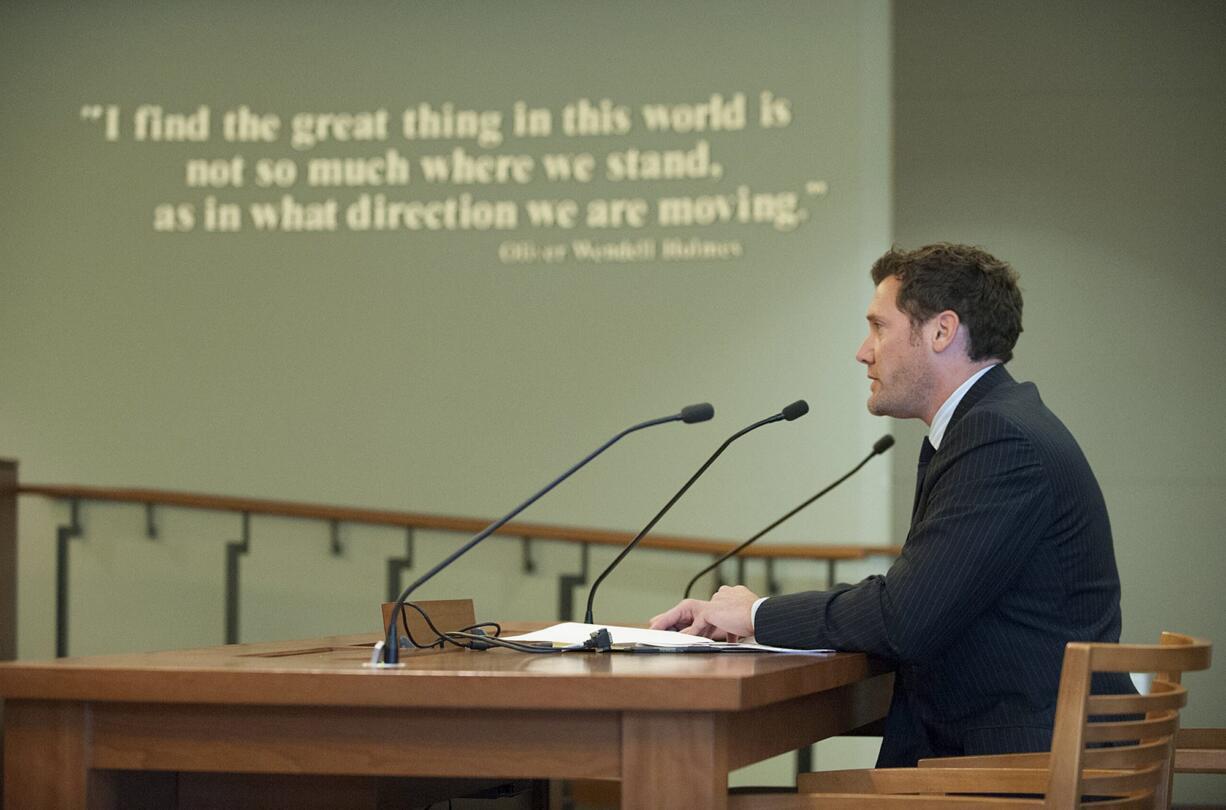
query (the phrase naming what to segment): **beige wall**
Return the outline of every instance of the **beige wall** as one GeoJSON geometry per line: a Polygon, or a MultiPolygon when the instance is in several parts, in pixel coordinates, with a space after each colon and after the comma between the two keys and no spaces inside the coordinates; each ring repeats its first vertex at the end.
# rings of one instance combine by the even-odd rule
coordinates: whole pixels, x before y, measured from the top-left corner
{"type": "MultiPolygon", "coordinates": [[[[979,243],[1016,264],[1026,296],[1025,329],[1011,371],[1038,384],[1046,402],[1066,421],[1094,466],[1110,509],[1123,590],[1124,639],[1152,641],[1163,628],[1198,634],[1220,643],[1226,636],[1221,581],[1226,562],[1222,541],[1226,523],[1222,385],[1226,370],[1223,198],[1226,170],[1220,143],[1226,127],[1226,59],[1220,44],[1226,16],[1220,3],[1026,3],[900,2],[895,6],[895,235],[903,245],[950,238],[979,243]]],[[[1226,725],[1226,692],[1220,672],[1193,676],[1186,725],[1226,725]]],[[[913,481],[912,459],[895,455],[896,525],[904,525],[911,503],[904,482],[913,481]]],[[[1176,799],[1221,799],[1226,793],[1220,781],[1187,782],[1176,799]]]]}

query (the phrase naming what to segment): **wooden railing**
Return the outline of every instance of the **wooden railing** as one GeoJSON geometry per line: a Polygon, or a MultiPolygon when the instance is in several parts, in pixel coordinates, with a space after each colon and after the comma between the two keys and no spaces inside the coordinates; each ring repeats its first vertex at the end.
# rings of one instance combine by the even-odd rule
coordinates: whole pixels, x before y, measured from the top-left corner
{"type": "MultiPolygon", "coordinates": [[[[15,501],[15,494],[49,497],[70,504],[70,522],[57,528],[56,655],[67,655],[68,597],[67,576],[72,539],[82,535],[79,507],[85,502],[117,502],[143,505],[146,511],[146,530],[150,537],[157,537],[156,508],[166,507],[235,513],[241,516],[242,536],[226,546],[226,642],[238,642],[239,562],[250,546],[250,517],[269,516],[315,520],[332,524],[333,553],[340,553],[339,529],[342,524],[400,527],[406,530],[405,555],[387,559],[387,597],[392,600],[400,590],[402,572],[413,567],[414,532],[421,530],[474,534],[485,528],[490,520],[412,512],[370,509],[137,488],[109,488],[75,485],[18,485],[14,463],[9,500],[15,501]]],[[[536,571],[532,544],[537,541],[563,542],[580,545],[580,572],[560,575],[558,585],[558,619],[567,621],[573,617],[573,588],[588,583],[590,546],[625,546],[634,535],[624,532],[513,521],[500,528],[495,535],[519,540],[523,547],[523,570],[528,573],[536,571]]],[[[744,578],[745,557],[765,561],[768,593],[777,593],[779,587],[774,575],[774,562],[781,559],[826,562],[828,581],[834,582],[837,562],[881,555],[897,556],[899,547],[819,544],[787,545],[761,544],[746,549],[738,560],[737,579],[744,578]]],[[[653,535],[644,539],[639,548],[717,557],[734,548],[735,542],[671,535],[653,535]]],[[[0,581],[0,588],[15,588],[15,582],[0,581]]],[[[0,598],[11,598],[10,591],[0,594],[0,598]]],[[[0,521],[5,512],[0,504],[0,521]]]]}

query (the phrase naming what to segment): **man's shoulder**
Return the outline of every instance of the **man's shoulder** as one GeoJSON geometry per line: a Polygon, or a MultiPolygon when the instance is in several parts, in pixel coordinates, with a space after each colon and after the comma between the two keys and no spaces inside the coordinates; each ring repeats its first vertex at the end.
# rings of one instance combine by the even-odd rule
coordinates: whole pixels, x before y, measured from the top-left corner
{"type": "Polygon", "coordinates": [[[1004,379],[998,380],[961,414],[959,420],[949,431],[948,438],[966,447],[994,441],[1011,440],[1038,451],[1043,455],[1053,452],[1063,453],[1077,447],[1075,440],[1063,422],[1045,405],[1035,384],[1030,382],[1017,382],[1006,374],[1004,379]]]}
{"type": "Polygon", "coordinates": [[[1033,418],[1045,416],[1049,413],[1040,396],[1037,386],[1030,382],[1017,382],[1002,363],[993,367],[978,380],[964,396],[953,416],[952,423],[956,424],[963,421],[980,422],[1024,423],[1033,418]]]}
{"type": "Polygon", "coordinates": [[[1043,402],[1037,386],[1031,382],[1018,382],[1010,379],[989,390],[976,405],[968,410],[966,417],[975,416],[977,411],[979,418],[1002,418],[1022,426],[1037,419],[1055,418],[1043,402]]]}

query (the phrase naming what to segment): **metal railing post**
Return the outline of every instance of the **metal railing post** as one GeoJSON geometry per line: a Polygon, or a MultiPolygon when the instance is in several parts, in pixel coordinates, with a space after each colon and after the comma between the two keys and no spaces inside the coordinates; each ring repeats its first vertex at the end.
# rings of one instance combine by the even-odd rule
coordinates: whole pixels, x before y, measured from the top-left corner
{"type": "Polygon", "coordinates": [[[225,593],[225,644],[237,644],[239,639],[239,563],[241,555],[247,554],[250,549],[250,513],[242,512],[241,537],[239,541],[231,541],[226,544],[225,593]]]}
{"type": "Polygon", "coordinates": [[[406,529],[405,546],[405,555],[401,557],[392,557],[387,560],[387,580],[386,601],[395,602],[402,588],[401,581],[401,571],[412,568],[414,555],[414,530],[411,526],[406,529]]]}
{"type": "Polygon", "coordinates": [[[589,543],[583,543],[580,547],[581,551],[580,562],[580,570],[578,574],[564,574],[559,576],[558,615],[558,621],[574,621],[573,589],[578,586],[587,584],[589,572],[589,543]]]}
{"type": "Polygon", "coordinates": [[[66,657],[68,653],[69,591],[69,555],[71,539],[83,535],[79,514],[80,502],[73,498],[70,502],[70,523],[58,526],[56,534],[56,657],[66,657]]]}
{"type": "Polygon", "coordinates": [[[16,659],[17,617],[17,505],[18,464],[15,460],[0,459],[0,660],[16,659]]]}

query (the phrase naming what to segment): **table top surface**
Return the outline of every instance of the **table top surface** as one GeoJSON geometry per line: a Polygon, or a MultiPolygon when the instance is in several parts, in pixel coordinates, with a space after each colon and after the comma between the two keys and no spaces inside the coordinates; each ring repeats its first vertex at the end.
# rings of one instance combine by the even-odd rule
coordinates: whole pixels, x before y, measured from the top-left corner
{"type": "Polygon", "coordinates": [[[402,655],[403,667],[383,669],[369,667],[375,633],[143,653],[129,653],[0,663],[0,697],[8,699],[271,705],[385,706],[428,708],[509,708],[609,710],[734,711],[748,709],[842,686],[887,671],[885,665],[857,652],[826,655],[750,653],[591,653],[528,654],[509,651],[423,651],[402,655]]]}

